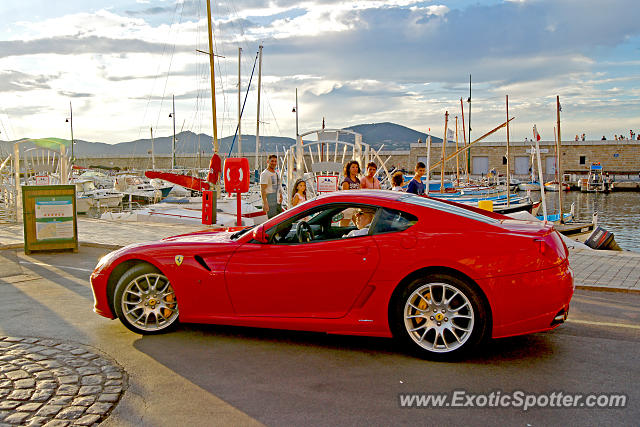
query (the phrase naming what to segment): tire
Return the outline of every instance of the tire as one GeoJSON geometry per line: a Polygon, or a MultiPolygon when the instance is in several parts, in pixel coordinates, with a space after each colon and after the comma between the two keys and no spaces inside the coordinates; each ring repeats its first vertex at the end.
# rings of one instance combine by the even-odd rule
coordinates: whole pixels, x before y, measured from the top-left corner
{"type": "Polygon", "coordinates": [[[179,316],[178,303],[172,286],[168,279],[157,269],[151,265],[144,263],[133,266],[120,277],[115,289],[114,300],[114,309],[119,320],[129,329],[134,332],[147,335],[163,333],[172,329],[177,325],[179,316]]]}
{"type": "Polygon", "coordinates": [[[411,352],[421,357],[436,360],[453,360],[465,355],[482,343],[490,336],[491,321],[487,305],[476,287],[456,277],[445,274],[430,274],[408,284],[393,301],[390,310],[390,325],[395,338],[411,352]]]}

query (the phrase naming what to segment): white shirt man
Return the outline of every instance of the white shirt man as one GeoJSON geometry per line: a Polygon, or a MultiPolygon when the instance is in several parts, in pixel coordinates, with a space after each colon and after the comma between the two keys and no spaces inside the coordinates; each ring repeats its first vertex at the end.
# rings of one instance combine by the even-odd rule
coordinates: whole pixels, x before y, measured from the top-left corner
{"type": "Polygon", "coordinates": [[[282,202],[282,192],[280,180],[275,170],[277,163],[277,157],[274,155],[270,155],[268,160],[267,167],[260,175],[260,183],[263,208],[269,219],[282,212],[281,204],[282,202]]]}
{"type": "Polygon", "coordinates": [[[354,214],[354,218],[357,229],[349,232],[345,237],[349,238],[359,236],[364,236],[369,234],[369,227],[372,220],[375,214],[375,210],[365,208],[358,211],[354,214]]]}

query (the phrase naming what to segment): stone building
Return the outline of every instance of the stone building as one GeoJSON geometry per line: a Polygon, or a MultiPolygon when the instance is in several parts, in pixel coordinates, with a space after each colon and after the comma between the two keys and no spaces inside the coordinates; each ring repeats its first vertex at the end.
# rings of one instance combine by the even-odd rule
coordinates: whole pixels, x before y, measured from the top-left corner
{"type": "MultiPolygon", "coordinates": [[[[561,149],[562,171],[567,174],[586,175],[592,162],[601,162],[605,171],[619,175],[632,175],[637,177],[640,170],[640,141],[577,141],[563,142],[561,149]]],[[[499,174],[506,174],[506,142],[479,142],[471,147],[471,174],[478,176],[484,175],[494,168],[499,174]]],[[[385,159],[387,168],[393,166],[412,171],[417,161],[426,161],[426,143],[413,143],[408,150],[380,151],[380,158],[385,159]]],[[[83,166],[96,166],[117,167],[121,169],[151,169],[151,157],[114,156],[106,157],[77,158],[76,164],[83,166]]],[[[531,156],[531,142],[510,142],[511,174],[517,177],[525,177],[530,174],[531,156]]],[[[553,177],[556,167],[555,156],[555,145],[553,141],[540,141],[542,170],[546,178],[553,177]]],[[[195,155],[184,154],[177,156],[176,164],[182,168],[208,168],[209,159],[195,155]]],[[[161,169],[169,169],[171,165],[170,155],[156,155],[156,168],[161,169]]],[[[441,159],[442,147],[441,143],[433,143],[431,151],[431,165],[437,162],[441,159]]],[[[445,163],[445,174],[455,173],[456,163],[454,158],[445,163]]],[[[446,147],[446,157],[455,152],[455,144],[449,142],[446,147]]],[[[460,153],[459,164],[462,171],[465,167],[464,153],[460,153]]],[[[250,163],[254,165],[255,153],[247,153],[250,163]]],[[[432,169],[432,174],[440,174],[440,167],[432,169]]],[[[266,153],[262,153],[262,159],[266,159],[266,153]]],[[[308,154],[304,154],[308,161],[308,154]]]]}

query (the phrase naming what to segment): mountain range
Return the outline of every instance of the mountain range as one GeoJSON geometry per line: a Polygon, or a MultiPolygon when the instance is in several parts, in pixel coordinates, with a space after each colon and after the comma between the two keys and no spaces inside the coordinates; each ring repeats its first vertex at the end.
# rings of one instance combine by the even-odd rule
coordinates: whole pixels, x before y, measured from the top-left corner
{"type": "MultiPolygon", "coordinates": [[[[427,134],[393,123],[381,123],[363,124],[345,128],[362,134],[364,142],[377,150],[381,147],[385,150],[409,150],[410,144],[419,140],[426,141],[427,134]]],[[[115,156],[143,156],[151,153],[152,146],[151,139],[143,139],[113,144],[109,144],[101,142],[93,142],[75,139],[74,154],[76,158],[115,156]]],[[[213,151],[212,139],[210,135],[194,133],[190,131],[183,131],[176,135],[176,152],[183,154],[195,154],[199,151],[205,155],[211,155],[213,151]]],[[[276,153],[281,153],[296,142],[294,138],[271,136],[260,136],[261,152],[276,153]]],[[[155,154],[164,155],[171,154],[173,135],[154,138],[153,149],[155,154]]],[[[219,152],[224,155],[228,155],[233,143],[233,152],[237,151],[237,143],[232,135],[219,139],[219,152]]],[[[251,153],[255,152],[255,135],[246,135],[242,134],[242,152],[251,153]]],[[[10,153],[13,149],[13,141],[0,141],[0,153],[10,153]]],[[[432,136],[432,142],[440,143],[443,139],[432,136]]],[[[27,142],[24,149],[28,149],[31,144],[27,142]]]]}

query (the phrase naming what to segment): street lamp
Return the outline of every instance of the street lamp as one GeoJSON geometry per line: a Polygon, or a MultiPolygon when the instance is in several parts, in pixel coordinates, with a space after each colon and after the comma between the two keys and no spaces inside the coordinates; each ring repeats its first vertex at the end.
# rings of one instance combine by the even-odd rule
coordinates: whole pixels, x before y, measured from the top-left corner
{"type": "Polygon", "coordinates": [[[172,96],[172,113],[169,114],[169,118],[173,118],[173,130],[172,151],[172,159],[171,170],[175,169],[175,147],[176,143],[175,122],[175,96],[172,96]]]}
{"type": "Polygon", "coordinates": [[[71,160],[72,166],[75,159],[74,158],[74,147],[75,143],[73,133],[73,120],[72,105],[70,100],[70,117],[65,119],[65,123],[70,123],[71,139],[71,151],[72,149],[71,156],[71,160]]]}

